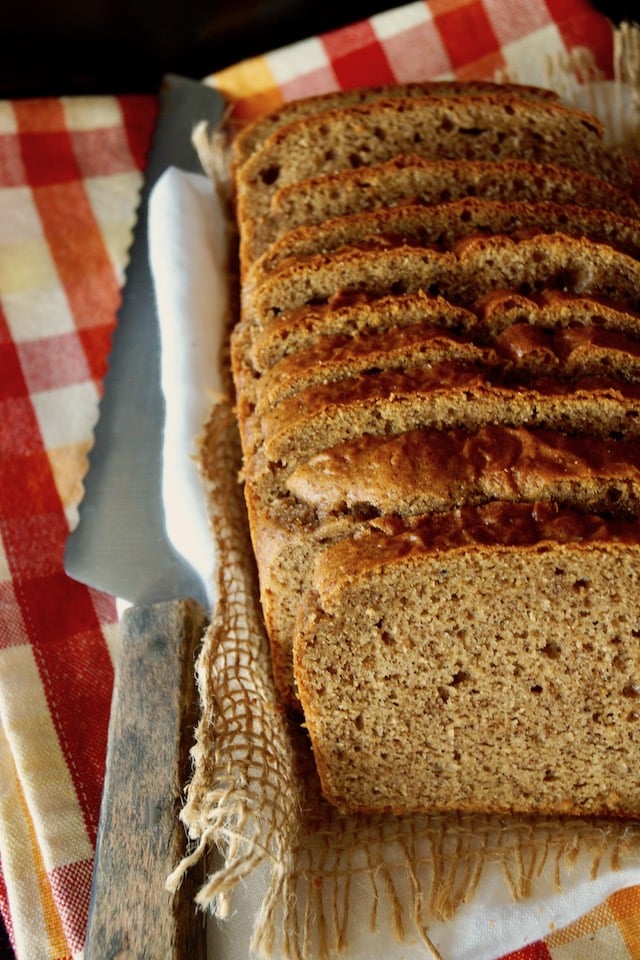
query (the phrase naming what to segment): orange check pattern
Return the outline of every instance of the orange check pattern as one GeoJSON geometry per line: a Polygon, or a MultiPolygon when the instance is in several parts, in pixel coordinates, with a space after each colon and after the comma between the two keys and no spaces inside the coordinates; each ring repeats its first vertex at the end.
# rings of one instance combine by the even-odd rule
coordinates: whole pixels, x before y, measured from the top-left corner
{"type": "MultiPolygon", "coordinates": [[[[140,184],[157,107],[154,97],[65,98],[0,103],[0,909],[18,960],[64,960],[82,957],[104,766],[109,708],[118,635],[114,599],[69,580],[61,562],[68,529],[76,522],[84,471],[114,324],[140,184]]],[[[424,79],[493,77],[497,71],[536,67],[544,58],[587,46],[605,77],[613,70],[611,25],[584,0],[419,0],[334,32],[244,62],[206,78],[234,100],[237,119],[249,118],[294,97],[355,85],[424,79]]],[[[510,954],[508,960],[640,959],[640,887],[619,891],[574,924],[510,954]]],[[[527,83],[545,79],[527,74],[527,83]]]]}

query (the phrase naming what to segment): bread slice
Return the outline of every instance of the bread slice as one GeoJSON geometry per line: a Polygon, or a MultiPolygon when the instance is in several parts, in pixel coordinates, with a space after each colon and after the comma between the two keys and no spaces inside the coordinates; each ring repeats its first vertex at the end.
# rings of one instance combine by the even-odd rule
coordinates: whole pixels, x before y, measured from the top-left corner
{"type": "Polygon", "coordinates": [[[263,416],[282,401],[314,386],[350,379],[379,370],[397,369],[402,371],[447,359],[499,368],[505,373],[525,371],[538,376],[546,374],[563,378],[594,376],[617,378],[633,383],[640,382],[640,342],[625,336],[591,327],[564,328],[557,331],[547,331],[528,324],[517,324],[507,328],[493,341],[477,342],[429,324],[415,324],[396,330],[353,338],[326,338],[315,346],[284,359],[243,392],[243,401],[252,405],[252,414],[263,416]]]}
{"type": "MultiPolygon", "coordinates": [[[[345,332],[317,338],[314,342],[284,357],[261,374],[248,367],[244,375],[238,371],[236,379],[239,388],[238,411],[241,418],[266,415],[279,402],[312,387],[392,368],[404,371],[412,367],[454,358],[464,362],[539,375],[545,374],[568,378],[595,376],[638,382],[640,378],[640,343],[638,330],[628,333],[586,324],[594,313],[582,309],[574,303],[571,325],[545,326],[543,310],[534,311],[509,326],[503,325],[494,304],[492,316],[497,331],[484,325],[473,315],[457,317],[455,310],[434,312],[426,322],[400,313],[396,314],[404,322],[363,333],[348,327],[345,332]],[[450,326],[436,322],[440,318],[462,321],[450,326]]],[[[510,299],[504,308],[512,312],[514,301],[510,299]]],[[[369,303],[373,316],[380,317],[377,309],[369,303]]],[[[620,312],[608,311],[614,316],[620,312]]]]}
{"type": "Polygon", "coordinates": [[[534,298],[502,289],[492,291],[467,309],[452,304],[441,297],[429,297],[423,293],[390,295],[377,298],[362,296],[338,298],[330,304],[310,306],[291,311],[276,319],[257,333],[247,350],[246,359],[253,371],[263,373],[281,360],[300,350],[308,349],[324,337],[351,337],[389,330],[413,323],[430,323],[458,333],[484,330],[488,336],[496,336],[505,328],[517,323],[528,323],[543,329],[580,325],[621,332],[633,337],[640,337],[640,315],[589,296],[579,296],[556,290],[543,290],[534,298]]]}
{"type": "Polygon", "coordinates": [[[466,237],[485,234],[517,235],[526,233],[559,233],[603,243],[637,258],[640,253],[640,221],[601,209],[548,202],[526,202],[465,198],[460,200],[429,206],[411,204],[335,218],[318,225],[301,227],[282,236],[252,265],[247,282],[259,282],[286,260],[307,258],[317,253],[329,253],[342,247],[365,244],[382,246],[406,244],[449,250],[466,237]]]}
{"type": "Polygon", "coordinates": [[[399,156],[381,164],[324,175],[294,183],[277,191],[272,198],[269,213],[262,218],[248,220],[243,226],[243,245],[245,261],[251,262],[263,254],[272,243],[284,234],[300,227],[317,225],[334,218],[412,203],[435,205],[471,197],[493,200],[569,204],[605,209],[620,215],[638,218],[640,208],[627,192],[617,189],[598,177],[555,164],[541,164],[515,160],[491,161],[442,160],[433,161],[410,156],[399,156]]]}
{"type": "MultiPolygon", "coordinates": [[[[264,373],[281,360],[301,350],[312,347],[320,339],[327,337],[351,337],[394,330],[416,323],[439,325],[443,330],[470,331],[480,326],[478,319],[472,311],[457,306],[440,297],[429,297],[420,291],[415,294],[391,295],[375,298],[360,296],[335,298],[331,304],[307,306],[288,312],[257,332],[246,349],[245,360],[256,373],[264,373]]],[[[242,333],[240,329],[233,333],[238,340],[242,340],[242,333]]],[[[238,347],[240,354],[244,348],[238,347]]]]}
{"type": "MultiPolygon", "coordinates": [[[[262,417],[259,425],[250,419],[245,426],[246,455],[261,447],[271,474],[275,466],[288,470],[323,449],[364,434],[379,435],[402,432],[425,425],[441,428],[457,424],[470,427],[490,423],[524,424],[561,430],[580,431],[590,430],[595,436],[619,435],[629,437],[640,437],[640,386],[615,380],[587,378],[564,381],[548,376],[535,377],[502,375],[498,369],[445,360],[428,366],[412,368],[404,372],[393,369],[309,388],[283,401],[262,417]]],[[[246,476],[253,476],[250,465],[246,476]]]]}
{"type": "Polygon", "coordinates": [[[392,535],[381,533],[339,543],[319,555],[312,589],[305,598],[294,648],[296,678],[323,791],[341,811],[412,813],[452,810],[636,816],[640,811],[640,800],[632,772],[640,760],[637,732],[640,659],[637,642],[637,599],[640,586],[640,529],[637,523],[615,521],[550,507],[496,503],[432,517],[392,535]]]}
{"type": "Polygon", "coordinates": [[[431,324],[416,323],[393,330],[352,338],[337,337],[328,338],[283,360],[253,384],[254,389],[245,388],[242,399],[253,406],[252,414],[260,417],[269,414],[277,404],[306,389],[369,374],[375,371],[396,369],[403,372],[414,367],[438,362],[444,359],[495,367],[500,363],[500,354],[492,346],[478,343],[431,324]]]}
{"type": "Polygon", "coordinates": [[[382,249],[350,247],[328,255],[319,254],[301,261],[285,263],[258,286],[245,284],[243,292],[243,319],[249,325],[259,329],[289,310],[330,301],[332,297],[365,293],[370,296],[423,292],[431,296],[439,296],[466,308],[498,288],[528,295],[550,289],[598,297],[637,312],[640,308],[640,264],[636,260],[605,245],[557,234],[538,235],[517,240],[503,235],[469,238],[445,253],[404,244],[382,249]]]}
{"type": "Polygon", "coordinates": [[[339,90],[286,102],[277,109],[256,119],[238,131],[232,143],[231,158],[232,169],[236,172],[269,137],[281,127],[303,118],[338,108],[347,108],[357,104],[370,103],[380,99],[412,98],[428,96],[479,95],[516,96],[521,99],[532,99],[556,103],[559,99],[559,95],[550,89],[518,84],[497,84],[490,81],[429,81],[421,83],[393,84],[339,90]]]}
{"type": "Polygon", "coordinates": [[[619,190],[594,175],[553,164],[537,164],[516,159],[467,161],[463,160],[429,160],[411,155],[400,155],[380,164],[318,176],[294,183],[277,191],[272,199],[269,213],[258,229],[257,245],[264,249],[280,235],[300,226],[318,224],[331,218],[365,212],[409,202],[419,202],[426,205],[442,203],[471,196],[493,199],[576,204],[599,207],[626,216],[638,217],[638,206],[626,191],[619,190]]]}

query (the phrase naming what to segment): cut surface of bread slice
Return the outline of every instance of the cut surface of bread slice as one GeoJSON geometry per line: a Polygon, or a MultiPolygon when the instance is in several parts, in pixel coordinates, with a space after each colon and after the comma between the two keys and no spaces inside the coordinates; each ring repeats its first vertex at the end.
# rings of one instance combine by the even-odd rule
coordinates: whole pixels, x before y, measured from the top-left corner
{"type": "Polygon", "coordinates": [[[429,249],[404,245],[378,249],[346,248],[333,254],[318,254],[304,260],[284,264],[258,286],[244,286],[243,309],[244,321],[259,328],[288,310],[329,301],[337,295],[365,293],[373,297],[393,293],[424,293],[443,296],[452,302],[468,308],[481,297],[498,289],[528,294],[550,289],[598,297],[637,312],[640,307],[640,263],[606,245],[555,233],[516,240],[502,235],[470,238],[458,244],[454,250],[443,253],[429,249]]]}
{"type": "Polygon", "coordinates": [[[449,810],[638,815],[640,799],[631,774],[640,758],[635,702],[640,680],[640,654],[637,642],[637,598],[640,587],[639,526],[548,507],[496,503],[428,518],[392,535],[382,533],[340,542],[319,555],[313,585],[303,601],[293,653],[297,684],[324,793],[343,811],[411,813],[449,810]]]}
{"type": "Polygon", "coordinates": [[[410,155],[401,155],[383,163],[332,174],[325,174],[284,187],[273,196],[261,242],[265,247],[280,234],[300,226],[317,224],[334,217],[363,212],[413,201],[429,205],[475,196],[484,198],[533,202],[547,201],[600,207],[627,216],[637,216],[639,209],[627,192],[617,189],[594,175],[553,164],[537,164],[515,159],[500,161],[430,160],[410,155]]]}
{"type": "Polygon", "coordinates": [[[637,258],[640,253],[640,221],[604,210],[569,204],[493,200],[465,198],[428,207],[412,204],[336,218],[315,226],[306,226],[285,234],[253,265],[247,282],[259,282],[283,262],[292,258],[303,259],[318,253],[329,253],[342,247],[366,244],[383,246],[409,244],[447,251],[466,238],[481,234],[517,235],[527,233],[560,233],[605,244],[637,258]]]}
{"type": "Polygon", "coordinates": [[[338,108],[347,108],[356,104],[368,103],[381,99],[393,99],[430,96],[479,95],[516,96],[521,99],[531,99],[557,103],[559,95],[551,90],[534,86],[514,84],[497,84],[490,81],[428,81],[403,84],[395,84],[355,88],[348,90],[337,90],[284,103],[280,108],[254,120],[239,131],[232,144],[231,166],[236,170],[279,128],[299,119],[338,108]]]}

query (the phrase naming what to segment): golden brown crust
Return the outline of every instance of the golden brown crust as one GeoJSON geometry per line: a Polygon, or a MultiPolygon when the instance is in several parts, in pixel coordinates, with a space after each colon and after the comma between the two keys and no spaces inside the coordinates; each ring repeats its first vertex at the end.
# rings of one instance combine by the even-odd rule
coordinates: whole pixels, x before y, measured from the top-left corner
{"type": "Polygon", "coordinates": [[[286,481],[287,490],[300,502],[309,505],[320,519],[344,513],[367,516],[415,515],[449,510],[462,504],[494,500],[506,502],[548,500],[573,504],[583,510],[625,516],[640,516],[640,446],[633,442],[491,424],[472,432],[457,427],[450,430],[416,430],[388,437],[361,436],[354,440],[325,449],[296,468],[286,481]]]}

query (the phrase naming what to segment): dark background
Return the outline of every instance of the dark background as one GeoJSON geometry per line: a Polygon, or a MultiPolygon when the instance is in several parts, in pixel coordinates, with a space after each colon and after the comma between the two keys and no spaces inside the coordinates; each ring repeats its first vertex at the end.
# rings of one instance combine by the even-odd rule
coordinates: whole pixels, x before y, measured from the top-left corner
{"type": "MultiPolygon", "coordinates": [[[[163,72],[173,72],[197,78],[251,56],[367,17],[400,4],[390,0],[273,0],[89,0],[0,0],[0,98],[83,93],[156,92],[163,72]]],[[[640,19],[637,1],[593,4],[613,19],[640,19]]]]}
{"type": "MultiPolygon", "coordinates": [[[[373,15],[402,4],[387,0],[343,0],[339,3],[315,0],[207,0],[0,0],[0,98],[96,93],[155,93],[165,71],[197,78],[249,57],[373,15]]],[[[616,22],[623,19],[640,21],[638,0],[617,3],[593,2],[595,6],[616,22]]],[[[9,944],[0,919],[0,958],[11,957],[9,944]]]]}
{"type": "Polygon", "coordinates": [[[0,36],[3,42],[0,57],[0,96],[14,97],[50,93],[97,92],[111,93],[156,91],[163,72],[172,72],[198,78],[250,56],[368,17],[374,13],[401,5],[393,0],[312,0],[128,0],[0,0],[0,36]]]}

